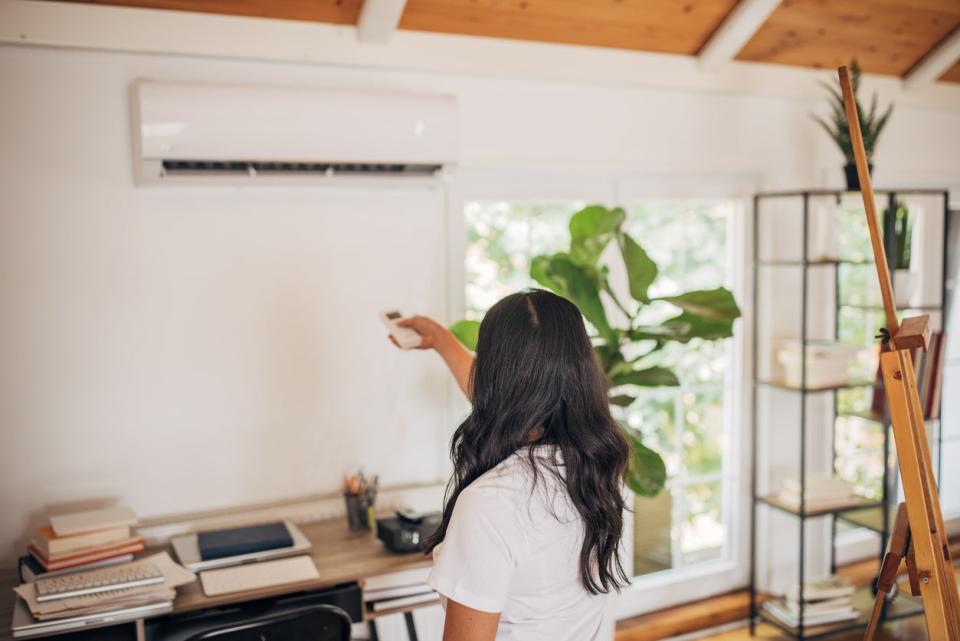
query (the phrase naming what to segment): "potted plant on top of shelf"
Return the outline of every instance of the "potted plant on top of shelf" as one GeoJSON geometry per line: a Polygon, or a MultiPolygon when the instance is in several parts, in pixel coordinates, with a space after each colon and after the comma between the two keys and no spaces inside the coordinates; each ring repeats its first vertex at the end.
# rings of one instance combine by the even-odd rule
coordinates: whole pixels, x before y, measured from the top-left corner
{"type": "Polygon", "coordinates": [[[888,246],[892,249],[893,287],[896,307],[907,307],[912,299],[916,286],[916,275],[911,269],[911,251],[912,231],[909,219],[909,211],[906,205],[899,201],[895,201],[892,208],[886,209],[884,213],[885,218],[884,222],[886,233],[892,234],[892,244],[888,246]]]}
{"type": "MultiPolygon", "coordinates": [[[[733,336],[733,322],[742,315],[732,293],[723,287],[693,291],[667,296],[650,296],[650,289],[658,275],[658,267],[641,246],[622,228],[627,215],[623,209],[591,205],[575,213],[569,221],[570,241],[569,251],[533,257],[529,274],[537,283],[574,303],[595,331],[592,339],[596,355],[609,384],[609,402],[619,415],[636,400],[636,387],[679,386],[679,380],[670,368],[650,364],[649,359],[670,342],[687,343],[694,339],[717,340],[733,336]],[[626,271],[628,300],[614,290],[609,279],[609,268],[600,258],[611,243],[618,249],[626,271]],[[655,325],[645,324],[643,311],[651,306],[662,306],[666,311],[673,307],[675,314],[655,325]],[[619,311],[620,322],[611,322],[604,304],[619,311]]],[[[666,469],[661,456],[644,445],[640,434],[620,421],[631,450],[625,483],[638,496],[653,497],[660,492],[666,482],[666,469]]],[[[469,349],[476,349],[479,321],[462,319],[450,329],[469,349]]]]}
{"type": "MultiPolygon", "coordinates": [[[[859,179],[856,170],[852,144],[842,96],[839,89],[832,84],[825,82],[819,83],[831,93],[830,100],[831,113],[829,122],[816,115],[812,116],[835,142],[846,158],[845,172],[847,189],[854,192],[860,189],[859,179]]],[[[856,100],[864,146],[867,155],[868,167],[871,173],[873,168],[872,159],[879,135],[885,127],[893,110],[892,102],[881,114],[878,114],[878,101],[876,92],[872,97],[869,110],[864,109],[859,100],[858,94],[860,83],[861,70],[857,60],[853,59],[850,64],[850,69],[854,95],[856,100]]]]}

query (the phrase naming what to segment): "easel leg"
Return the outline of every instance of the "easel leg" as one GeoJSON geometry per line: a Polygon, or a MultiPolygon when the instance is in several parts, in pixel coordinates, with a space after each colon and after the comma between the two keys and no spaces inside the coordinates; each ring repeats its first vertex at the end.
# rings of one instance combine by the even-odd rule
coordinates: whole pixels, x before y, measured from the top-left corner
{"type": "Polygon", "coordinates": [[[892,590],[897,578],[901,564],[905,558],[909,558],[910,542],[910,537],[907,510],[905,503],[900,503],[898,508],[887,550],[883,559],[876,583],[876,596],[874,605],[864,637],[864,641],[871,641],[874,637],[878,624],[883,612],[887,596],[892,590]]]}

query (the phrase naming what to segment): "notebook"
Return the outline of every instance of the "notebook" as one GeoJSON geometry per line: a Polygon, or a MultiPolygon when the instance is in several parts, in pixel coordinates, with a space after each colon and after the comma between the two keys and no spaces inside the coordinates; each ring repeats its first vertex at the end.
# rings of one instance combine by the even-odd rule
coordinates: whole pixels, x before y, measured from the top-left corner
{"type": "Polygon", "coordinates": [[[284,522],[273,522],[264,524],[201,532],[197,533],[197,542],[202,560],[220,559],[282,548],[288,548],[293,546],[293,540],[284,522]]]}

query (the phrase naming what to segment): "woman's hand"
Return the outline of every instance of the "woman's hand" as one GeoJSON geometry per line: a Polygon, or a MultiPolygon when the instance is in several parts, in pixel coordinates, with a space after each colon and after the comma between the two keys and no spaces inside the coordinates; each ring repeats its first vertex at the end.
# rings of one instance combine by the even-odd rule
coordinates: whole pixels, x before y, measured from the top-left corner
{"type": "MultiPolygon", "coordinates": [[[[432,319],[424,316],[417,315],[397,321],[397,325],[401,327],[415,329],[421,336],[421,343],[415,349],[427,349],[436,348],[445,337],[444,334],[451,334],[447,329],[432,319]]],[[[391,341],[396,345],[396,340],[390,335],[391,341]]]]}
{"type": "MultiPolygon", "coordinates": [[[[413,316],[396,322],[401,327],[412,328],[421,335],[421,343],[415,349],[435,349],[444,360],[461,389],[467,397],[471,399],[471,393],[469,387],[471,374],[474,362],[474,355],[455,337],[451,331],[439,323],[430,318],[422,316],[413,316]]],[[[396,340],[390,335],[390,340],[397,346],[396,340]]]]}

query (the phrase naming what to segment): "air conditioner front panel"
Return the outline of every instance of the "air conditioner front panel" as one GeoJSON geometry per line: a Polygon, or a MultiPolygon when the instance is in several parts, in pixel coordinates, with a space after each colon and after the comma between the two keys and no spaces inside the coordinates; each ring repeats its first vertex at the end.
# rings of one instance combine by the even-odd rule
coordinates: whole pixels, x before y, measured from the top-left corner
{"type": "Polygon", "coordinates": [[[139,81],[134,85],[135,125],[139,139],[139,151],[142,161],[267,161],[323,163],[365,163],[427,165],[443,165],[455,161],[458,149],[456,100],[450,96],[232,86],[217,86],[139,81]]]}

